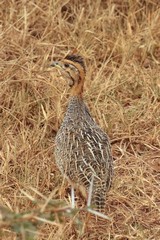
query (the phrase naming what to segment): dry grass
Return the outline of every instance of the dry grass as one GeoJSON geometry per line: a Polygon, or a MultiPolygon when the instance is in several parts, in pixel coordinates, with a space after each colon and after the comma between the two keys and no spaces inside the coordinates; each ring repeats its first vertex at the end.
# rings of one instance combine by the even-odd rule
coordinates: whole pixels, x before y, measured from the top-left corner
{"type": "MultiPolygon", "coordinates": [[[[115,174],[113,186],[108,195],[106,211],[107,215],[112,218],[111,222],[103,219],[103,225],[100,220],[90,219],[88,226],[82,231],[71,217],[65,217],[60,223],[56,219],[52,224],[49,222],[38,226],[38,240],[47,239],[73,239],[79,239],[148,240],[155,240],[159,239],[160,214],[158,208],[160,197],[159,187],[160,155],[160,81],[159,77],[160,67],[160,7],[159,0],[129,1],[72,0],[24,1],[1,1],[0,16],[0,73],[1,77],[0,86],[0,161],[1,165],[0,194],[0,204],[17,213],[29,211],[31,213],[40,205],[33,204],[33,199],[47,201],[42,197],[56,199],[63,198],[58,191],[62,184],[62,178],[54,162],[54,138],[58,127],[63,117],[68,98],[66,85],[56,77],[51,77],[46,70],[52,59],[64,55],[73,48],[77,48],[86,60],[88,65],[84,97],[90,108],[92,114],[111,138],[113,154],[115,159],[115,174]],[[39,192],[43,195],[39,197],[39,192]]],[[[16,239],[15,233],[4,224],[8,216],[3,215],[2,220],[1,234],[4,240],[16,239]]],[[[78,214],[83,226],[86,221],[85,214],[78,214]]],[[[63,189],[68,186],[64,185],[63,189]]]]}

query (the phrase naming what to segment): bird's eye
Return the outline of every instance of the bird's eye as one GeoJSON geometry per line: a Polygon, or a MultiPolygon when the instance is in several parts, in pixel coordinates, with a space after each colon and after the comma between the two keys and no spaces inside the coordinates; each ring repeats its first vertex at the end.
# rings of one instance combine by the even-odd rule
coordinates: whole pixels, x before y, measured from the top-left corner
{"type": "Polygon", "coordinates": [[[64,65],[67,69],[69,66],[69,64],[65,63],[64,65]]]}

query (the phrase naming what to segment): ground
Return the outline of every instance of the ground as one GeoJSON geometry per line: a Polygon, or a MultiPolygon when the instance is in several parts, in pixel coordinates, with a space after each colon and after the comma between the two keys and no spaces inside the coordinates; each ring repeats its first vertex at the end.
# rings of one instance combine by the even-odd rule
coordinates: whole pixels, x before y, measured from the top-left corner
{"type": "Polygon", "coordinates": [[[160,235],[159,191],[160,153],[160,26],[160,5],[159,0],[129,1],[77,0],[59,0],[13,1],[6,0],[1,2],[0,15],[0,73],[1,77],[0,86],[0,165],[0,233],[3,240],[19,239],[55,239],[110,240],[158,240],[160,235]],[[93,216],[86,217],[86,212],[69,213],[65,216],[60,201],[64,201],[66,206],[69,202],[67,188],[69,187],[56,167],[54,159],[54,139],[63,117],[67,105],[69,89],[65,81],[55,73],[50,74],[48,68],[52,60],[62,57],[75,49],[85,58],[87,68],[84,97],[92,115],[103,129],[110,136],[114,161],[114,178],[113,185],[106,200],[106,213],[110,220],[98,219],[93,216]],[[34,237],[26,234],[27,230],[37,232],[34,237]],[[16,232],[19,234],[16,239],[16,232]]]}

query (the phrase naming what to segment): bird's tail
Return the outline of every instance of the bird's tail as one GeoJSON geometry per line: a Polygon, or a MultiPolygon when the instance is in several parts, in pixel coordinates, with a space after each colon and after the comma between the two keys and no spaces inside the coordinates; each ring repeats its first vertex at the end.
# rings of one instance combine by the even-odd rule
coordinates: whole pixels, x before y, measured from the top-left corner
{"type": "Polygon", "coordinates": [[[93,174],[92,176],[91,183],[89,189],[89,197],[91,201],[91,206],[92,206],[94,210],[104,213],[105,212],[105,208],[106,196],[109,189],[110,189],[111,181],[112,180],[110,175],[109,174],[108,179],[96,179],[96,176],[95,178],[93,174]]]}
{"type": "Polygon", "coordinates": [[[94,210],[104,213],[105,211],[106,194],[106,188],[102,187],[100,188],[98,188],[94,189],[92,197],[92,201],[91,202],[94,210]]]}

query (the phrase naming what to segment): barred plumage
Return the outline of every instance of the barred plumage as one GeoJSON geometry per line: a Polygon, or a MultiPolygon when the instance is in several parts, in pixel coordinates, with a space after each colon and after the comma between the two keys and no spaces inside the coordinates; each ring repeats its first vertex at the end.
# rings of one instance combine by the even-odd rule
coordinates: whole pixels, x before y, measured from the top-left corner
{"type": "MultiPolygon", "coordinates": [[[[65,74],[70,81],[72,77],[73,83],[67,111],[62,124],[57,134],[55,141],[56,145],[55,150],[55,155],[56,163],[61,172],[71,183],[75,187],[85,190],[87,195],[92,178],[93,176],[93,190],[91,203],[97,210],[102,211],[105,205],[106,194],[111,185],[113,167],[109,141],[108,137],[95,122],[92,118],[87,107],[84,102],[82,96],[85,71],[84,62],[76,61],[76,56],[70,56],[58,63],[58,64],[63,70],[67,72],[68,76],[65,74]],[[72,64],[70,70],[68,64],[72,64]],[[72,69],[74,65],[75,69],[72,69]]],[[[78,57],[79,61],[83,59],[78,57]]],[[[57,63],[53,66],[57,65],[57,63]]]]}

